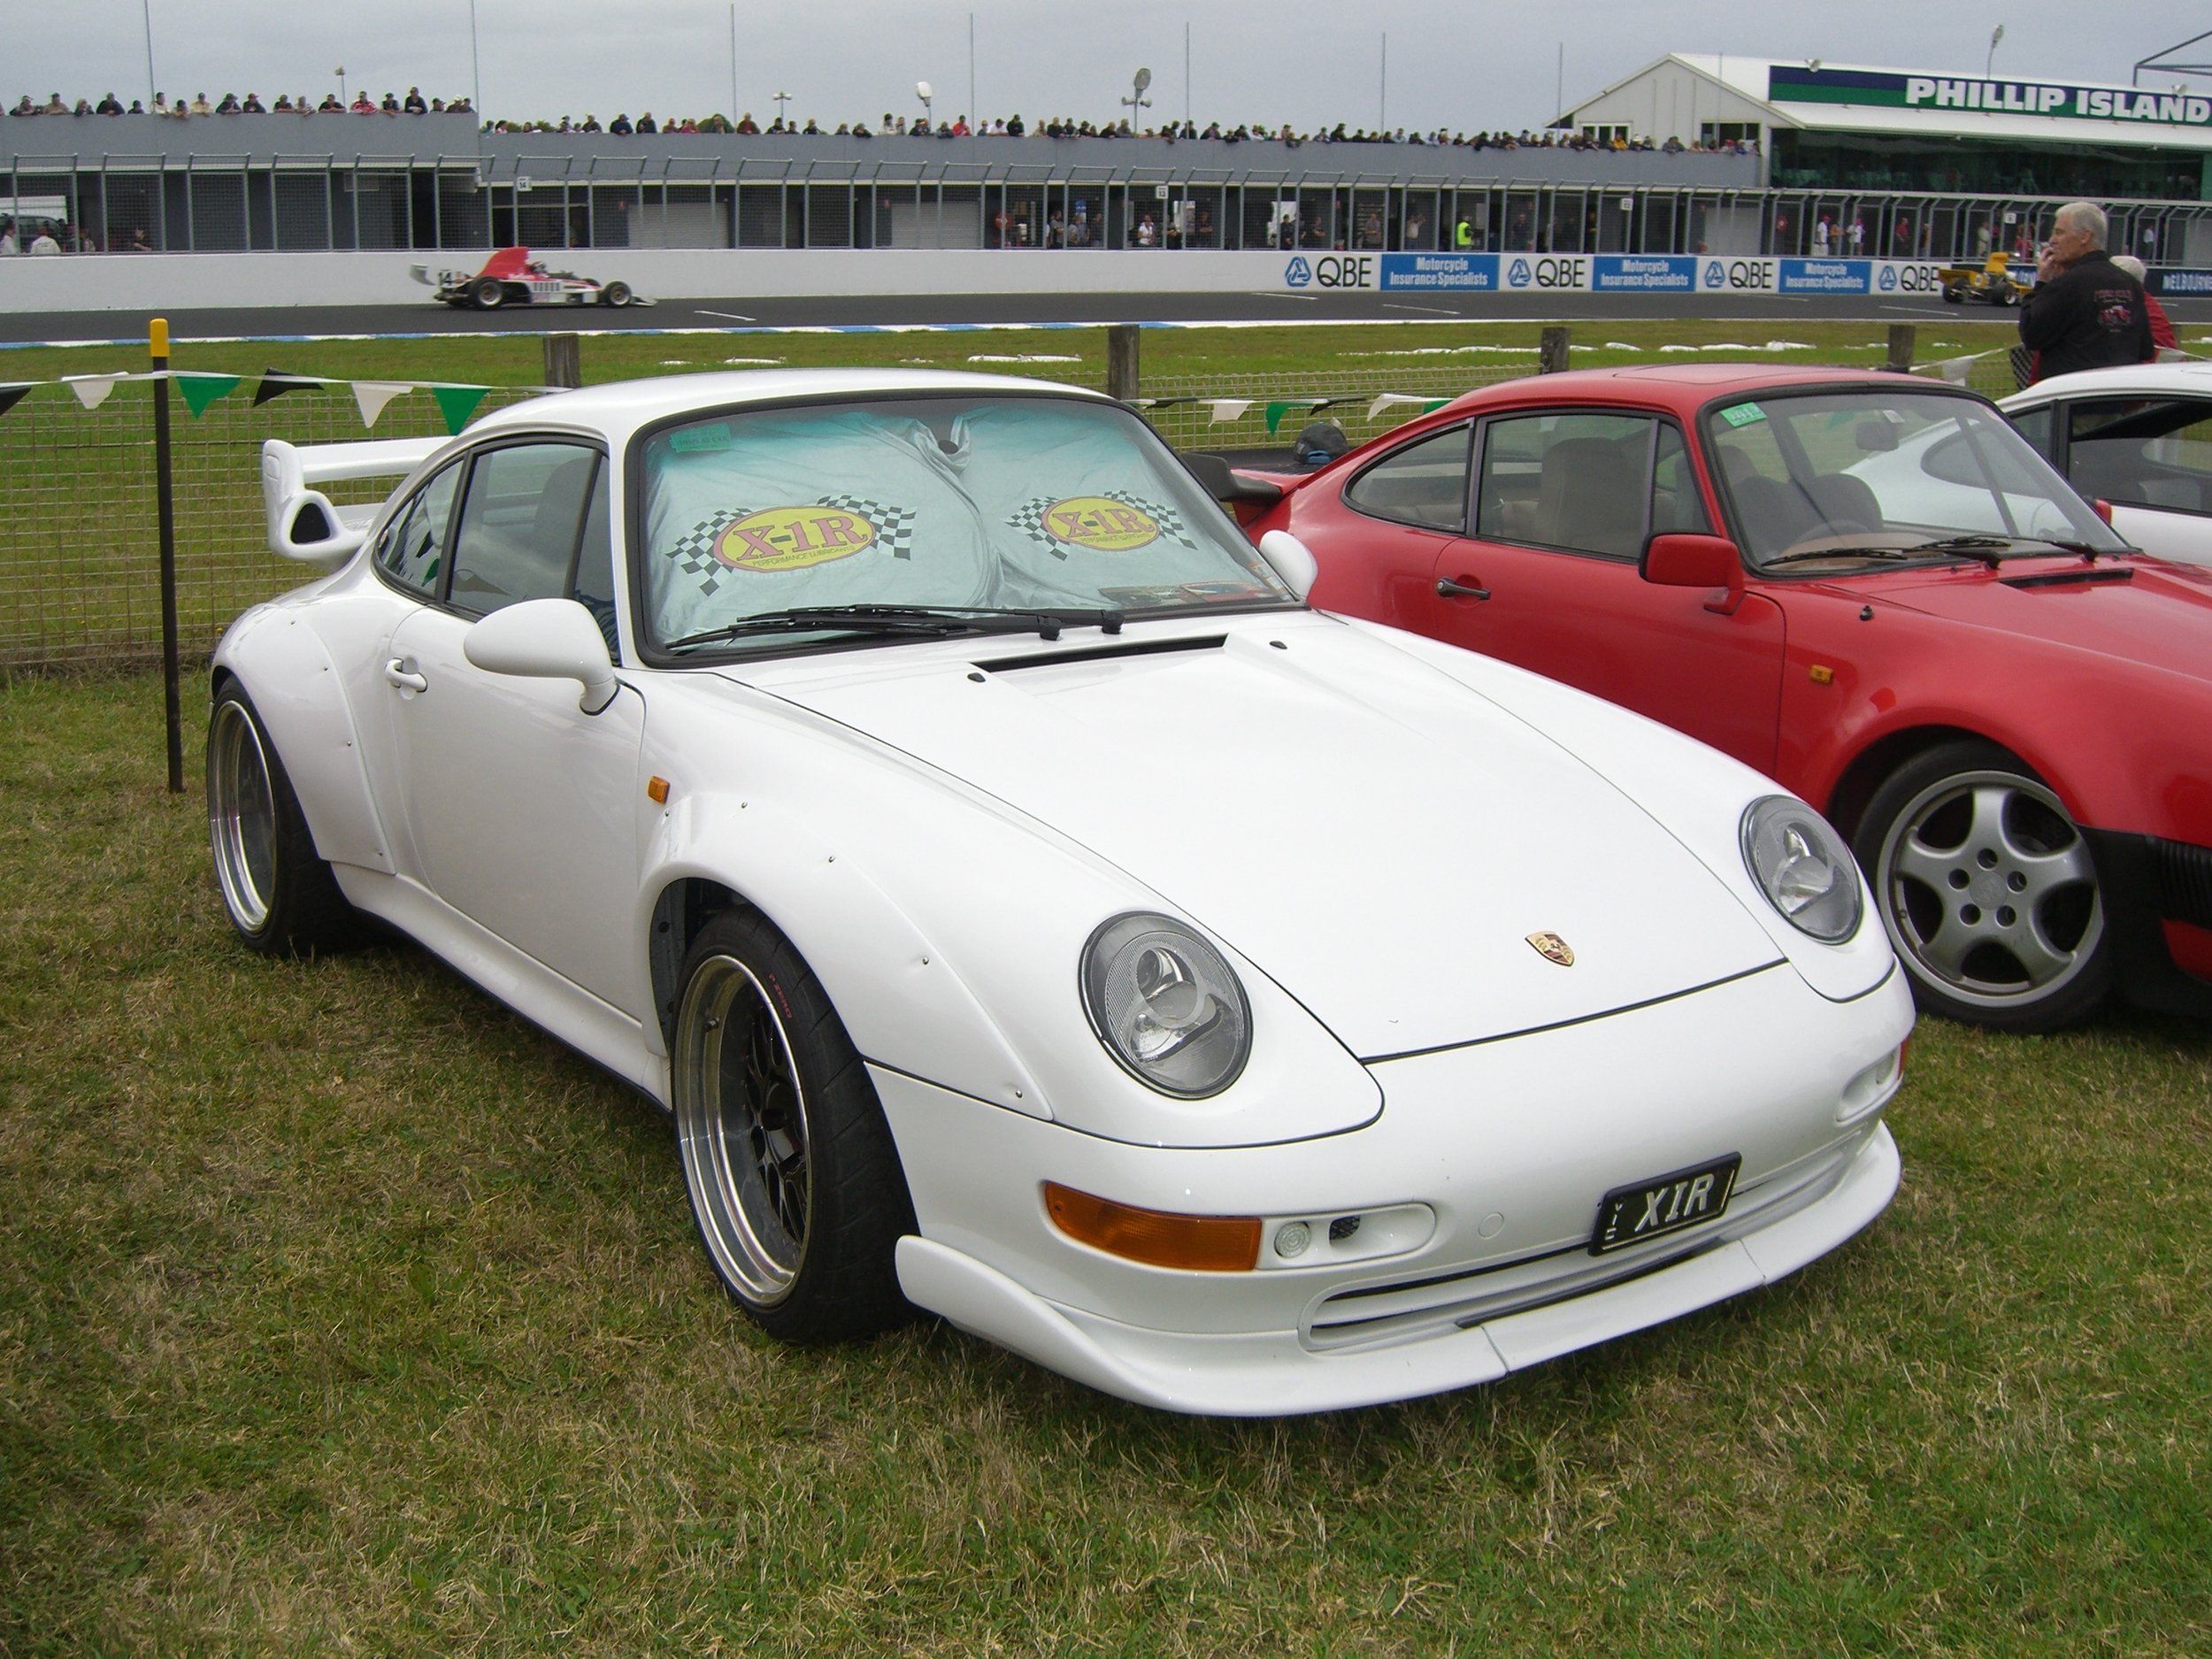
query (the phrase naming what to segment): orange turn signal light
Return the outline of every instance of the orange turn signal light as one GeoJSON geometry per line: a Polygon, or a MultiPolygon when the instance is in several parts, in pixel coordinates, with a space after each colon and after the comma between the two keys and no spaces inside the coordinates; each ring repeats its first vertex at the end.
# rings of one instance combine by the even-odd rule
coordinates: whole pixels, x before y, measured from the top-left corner
{"type": "Polygon", "coordinates": [[[1187,1216],[1122,1204],[1048,1181],[1044,1185],[1047,1210],[1056,1225],[1068,1236],[1114,1256],[1155,1266],[1199,1271],[1247,1271],[1256,1267],[1263,1225],[1259,1217],[1187,1216]]]}
{"type": "Polygon", "coordinates": [[[656,774],[649,779],[647,792],[649,798],[657,804],[666,804],[670,793],[670,785],[667,780],[656,774]]]}

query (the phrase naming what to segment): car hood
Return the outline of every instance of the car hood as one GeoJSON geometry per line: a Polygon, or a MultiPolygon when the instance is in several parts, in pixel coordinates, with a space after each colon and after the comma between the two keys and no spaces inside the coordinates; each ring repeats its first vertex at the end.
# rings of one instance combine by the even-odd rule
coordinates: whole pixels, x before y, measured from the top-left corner
{"type": "Polygon", "coordinates": [[[2132,557],[2086,565],[2075,558],[2010,559],[1993,572],[1980,566],[1872,575],[1829,584],[1855,600],[1901,604],[1944,620],[2038,638],[2202,680],[2212,671],[2212,572],[2151,558],[2132,557]]]}
{"type": "MultiPolygon", "coordinates": [[[[1405,1053],[1558,1024],[1667,997],[1778,962],[1780,954],[1738,896],[1652,817],[1551,736],[1379,639],[1310,613],[1132,628],[1118,639],[1087,634],[1081,647],[1004,639],[797,659],[740,671],[747,683],[828,718],[1004,802],[1118,867],[1289,991],[1363,1058],[1405,1053]],[[1573,951],[1572,966],[1555,964],[1528,940],[1557,933],[1573,951]]],[[[1590,721],[1632,718],[1593,703],[1590,721]]],[[[1652,728],[1650,742],[1686,742],[1652,728]]]]}

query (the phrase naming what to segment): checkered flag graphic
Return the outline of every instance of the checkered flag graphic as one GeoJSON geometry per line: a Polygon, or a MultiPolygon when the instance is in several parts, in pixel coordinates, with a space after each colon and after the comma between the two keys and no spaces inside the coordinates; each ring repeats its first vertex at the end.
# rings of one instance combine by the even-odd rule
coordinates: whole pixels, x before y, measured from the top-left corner
{"type": "Polygon", "coordinates": [[[1056,557],[1064,560],[1068,555],[1045,526],[1046,512],[1057,498],[1048,496],[1034,498],[1019,505],[1007,520],[1009,526],[1018,530],[1056,557]]]}
{"type": "Polygon", "coordinates": [[[822,497],[817,504],[849,511],[868,521],[874,527],[877,542],[888,549],[894,558],[910,561],[913,525],[918,515],[914,507],[896,506],[856,496],[833,495],[822,497]]]}
{"type": "Polygon", "coordinates": [[[1183,523],[1172,507],[1141,497],[1128,491],[1103,491],[1105,498],[1118,501],[1147,514],[1159,525],[1163,532],[1184,547],[1195,549],[1197,545],[1186,532],[1183,523]]]}
{"type": "Polygon", "coordinates": [[[726,570],[713,552],[723,533],[732,525],[749,516],[751,510],[722,511],[717,512],[668,548],[665,555],[685,573],[697,579],[700,592],[710,596],[718,591],[726,570]]]}

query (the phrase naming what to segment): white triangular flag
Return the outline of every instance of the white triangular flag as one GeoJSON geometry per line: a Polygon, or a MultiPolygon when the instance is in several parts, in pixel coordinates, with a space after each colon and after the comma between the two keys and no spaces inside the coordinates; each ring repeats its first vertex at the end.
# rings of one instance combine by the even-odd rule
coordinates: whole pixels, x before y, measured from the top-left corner
{"type": "Polygon", "coordinates": [[[1233,422],[1241,418],[1253,405],[1254,400],[1241,399],[1209,399],[1211,411],[1210,424],[1233,422]]]}
{"type": "Polygon", "coordinates": [[[1939,366],[1941,378],[1948,383],[1963,386],[1969,383],[1970,369],[1975,358],[1971,357],[1962,357],[1942,361],[1939,366]]]}
{"type": "Polygon", "coordinates": [[[365,426],[373,428],[386,406],[396,397],[414,388],[411,383],[394,383],[362,380],[352,383],[357,403],[365,426]]]}
{"type": "Polygon", "coordinates": [[[68,382],[83,408],[88,411],[96,410],[109,397],[120,376],[88,376],[71,378],[68,382]]]}
{"type": "Polygon", "coordinates": [[[1435,401],[1432,397],[1413,395],[1384,393],[1376,396],[1368,407],[1366,419],[1372,420],[1386,408],[1408,404],[1426,404],[1435,401]]]}

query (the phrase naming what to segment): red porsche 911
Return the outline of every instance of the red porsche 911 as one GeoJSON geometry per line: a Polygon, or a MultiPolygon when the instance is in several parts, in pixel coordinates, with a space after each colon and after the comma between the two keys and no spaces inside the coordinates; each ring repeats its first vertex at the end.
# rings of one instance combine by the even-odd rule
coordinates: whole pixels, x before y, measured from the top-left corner
{"type": "Polygon", "coordinates": [[[1855,845],[1923,1008],[1994,1026],[2042,1031],[2083,1019],[2115,992],[2148,1008],[2212,1015],[2212,572],[2135,553],[1981,397],[1939,384],[1878,373],[1701,364],[1535,376],[1472,393],[1304,477],[1242,480],[1248,532],[1292,531],[1318,560],[1314,604],[1471,648],[1597,694],[1732,753],[1820,807],[1855,845]]]}

